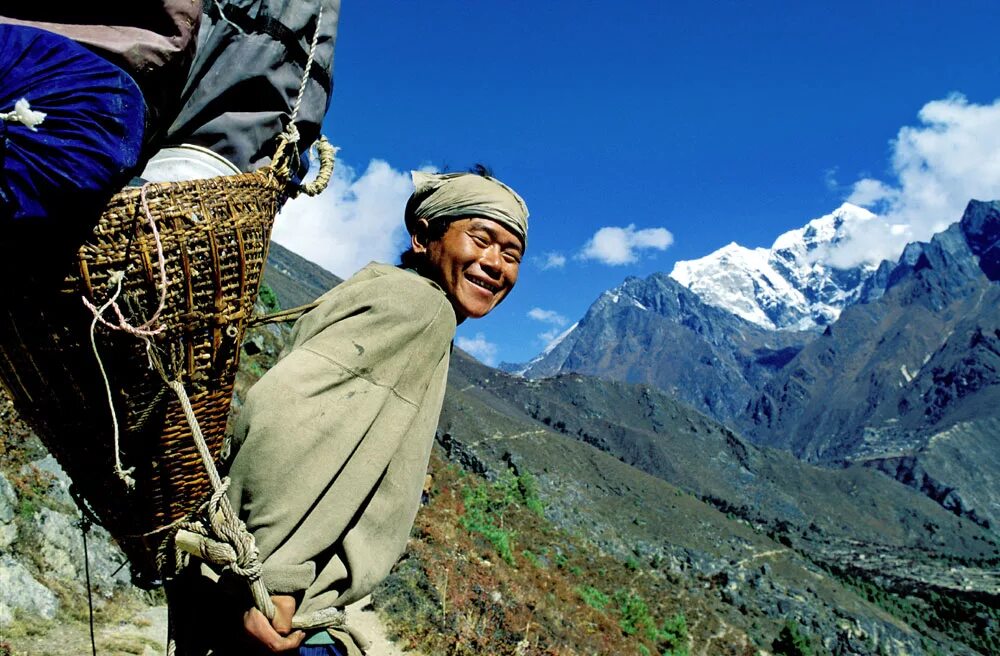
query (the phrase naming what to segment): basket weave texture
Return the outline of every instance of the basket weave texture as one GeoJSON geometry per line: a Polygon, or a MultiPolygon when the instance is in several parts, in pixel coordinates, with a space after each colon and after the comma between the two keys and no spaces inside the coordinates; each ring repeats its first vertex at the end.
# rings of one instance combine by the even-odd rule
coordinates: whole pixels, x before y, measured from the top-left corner
{"type": "MultiPolygon", "coordinates": [[[[127,188],[112,198],[85,244],[39,266],[41,274],[25,271],[18,283],[7,287],[0,316],[0,376],[17,406],[76,484],[80,494],[127,553],[137,582],[154,581],[167,574],[156,567],[157,554],[175,524],[195,512],[212,491],[179,403],[150,364],[145,342],[132,335],[97,325],[96,344],[106,370],[120,430],[121,459],[125,467],[134,467],[135,488],[130,491],[114,471],[113,427],[105,386],[89,339],[93,314],[82,304],[82,295],[100,307],[113,294],[112,273],[125,271],[119,304],[132,326],[151,318],[160,302],[160,272],[156,242],[137,188],[127,188]]],[[[166,330],[152,338],[153,350],[170,378],[183,381],[212,454],[218,459],[225,431],[241,343],[256,300],[266,259],[274,217],[284,198],[282,180],[267,168],[253,173],[184,182],[146,185],[148,211],[159,231],[166,270],[166,304],[158,319],[166,330]]]]}

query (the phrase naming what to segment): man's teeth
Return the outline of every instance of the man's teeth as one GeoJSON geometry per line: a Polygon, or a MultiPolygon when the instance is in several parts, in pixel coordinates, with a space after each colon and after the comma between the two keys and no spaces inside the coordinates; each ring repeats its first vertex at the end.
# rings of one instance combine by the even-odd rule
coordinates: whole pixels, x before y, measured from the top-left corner
{"type": "Polygon", "coordinates": [[[484,282],[477,279],[470,278],[470,281],[474,284],[483,288],[491,292],[495,292],[497,288],[494,286],[484,282]]]}

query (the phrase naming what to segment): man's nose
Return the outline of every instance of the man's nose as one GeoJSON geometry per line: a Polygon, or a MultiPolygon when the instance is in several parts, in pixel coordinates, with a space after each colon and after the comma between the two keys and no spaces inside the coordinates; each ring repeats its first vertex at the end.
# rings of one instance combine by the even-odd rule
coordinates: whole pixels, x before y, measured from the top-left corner
{"type": "Polygon", "coordinates": [[[487,270],[493,275],[499,276],[502,269],[502,259],[499,246],[495,244],[485,248],[480,258],[480,265],[487,270]]]}

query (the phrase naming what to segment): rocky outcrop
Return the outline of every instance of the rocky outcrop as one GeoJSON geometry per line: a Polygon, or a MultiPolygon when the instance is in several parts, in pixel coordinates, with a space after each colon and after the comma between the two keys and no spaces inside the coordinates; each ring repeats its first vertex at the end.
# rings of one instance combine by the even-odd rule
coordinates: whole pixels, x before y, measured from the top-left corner
{"type": "Polygon", "coordinates": [[[0,597],[0,625],[9,625],[14,619],[15,612],[50,620],[54,618],[59,607],[59,602],[54,593],[35,579],[24,565],[9,554],[2,554],[0,558],[0,589],[3,593],[0,597]]]}
{"type": "MultiPolygon", "coordinates": [[[[9,647],[14,654],[31,653],[75,654],[90,652],[88,621],[88,567],[90,597],[96,614],[97,642],[100,653],[120,653],[126,646],[129,654],[162,654],[166,632],[149,635],[147,615],[164,610],[160,604],[153,605],[148,594],[132,587],[124,556],[104,529],[94,525],[86,528],[86,548],[81,514],[69,492],[71,480],[8,406],[0,431],[4,473],[0,473],[0,652],[9,647]]],[[[7,399],[0,393],[0,407],[7,399]]]]}
{"type": "Polygon", "coordinates": [[[17,524],[15,520],[16,516],[18,500],[13,487],[2,473],[0,476],[0,553],[9,548],[17,538],[18,532],[17,524]]]}

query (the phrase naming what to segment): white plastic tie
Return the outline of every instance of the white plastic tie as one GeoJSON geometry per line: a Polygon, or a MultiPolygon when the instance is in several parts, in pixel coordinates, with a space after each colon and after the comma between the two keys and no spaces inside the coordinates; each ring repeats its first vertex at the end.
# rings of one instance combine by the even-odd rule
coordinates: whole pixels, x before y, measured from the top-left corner
{"type": "Polygon", "coordinates": [[[37,125],[40,125],[48,115],[44,112],[32,110],[29,103],[25,98],[20,98],[15,104],[13,111],[4,113],[0,113],[0,119],[9,122],[21,124],[33,131],[37,131],[37,125]]]}

